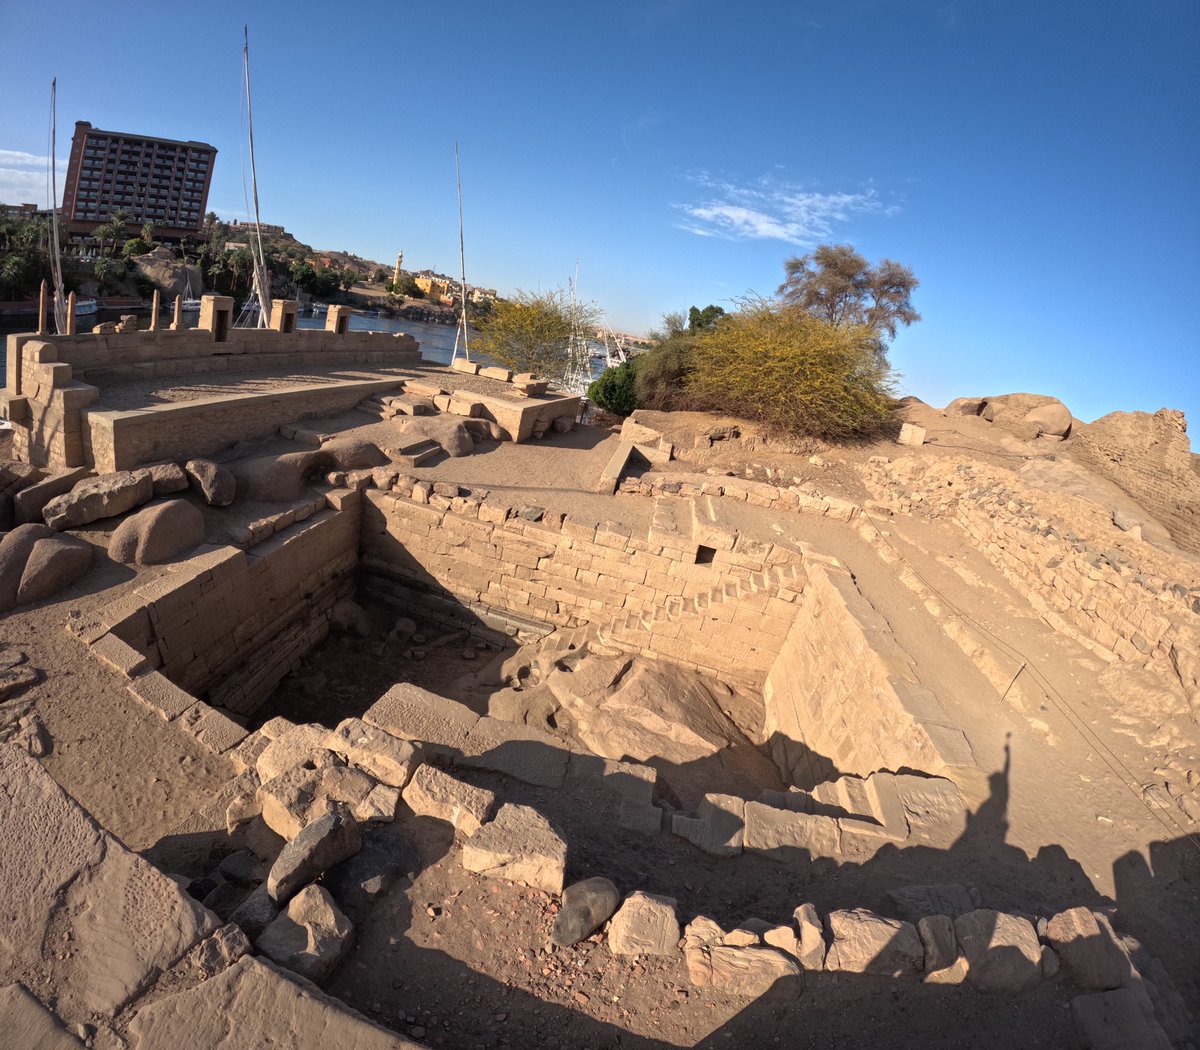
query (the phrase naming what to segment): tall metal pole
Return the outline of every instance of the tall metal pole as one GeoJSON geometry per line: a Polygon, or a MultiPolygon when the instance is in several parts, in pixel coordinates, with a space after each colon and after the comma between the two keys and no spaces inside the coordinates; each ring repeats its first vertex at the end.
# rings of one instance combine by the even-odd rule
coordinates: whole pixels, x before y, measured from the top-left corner
{"type": "Polygon", "coordinates": [[[257,327],[268,327],[268,307],[267,303],[269,291],[265,286],[266,278],[265,256],[262,242],[255,161],[248,52],[248,26],[244,26],[244,73],[246,88],[247,120],[253,196],[257,251],[254,255],[255,289],[260,308],[257,327]]]}
{"type": "Polygon", "coordinates": [[[61,266],[57,198],[56,159],[56,78],[52,78],[52,110],[50,159],[51,177],[50,200],[52,240],[51,250],[52,274],[54,285],[54,297],[53,304],[57,335],[67,334],[68,324],[61,266]]]}
{"type": "Polygon", "coordinates": [[[467,290],[465,279],[465,253],[464,246],[461,177],[458,141],[455,145],[456,179],[457,183],[460,244],[460,282],[462,303],[461,316],[461,322],[464,356],[466,360],[470,360],[469,351],[466,314],[467,290]]]}

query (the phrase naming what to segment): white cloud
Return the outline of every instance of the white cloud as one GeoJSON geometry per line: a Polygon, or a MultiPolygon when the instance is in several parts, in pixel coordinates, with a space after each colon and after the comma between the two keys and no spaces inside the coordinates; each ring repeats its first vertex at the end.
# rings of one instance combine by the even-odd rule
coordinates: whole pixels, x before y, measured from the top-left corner
{"type": "MultiPolygon", "coordinates": [[[[46,206],[48,199],[48,176],[47,171],[48,157],[15,150],[0,149],[0,203],[10,204],[35,203],[42,207],[46,206]]],[[[60,198],[69,158],[59,158],[57,162],[58,189],[60,198]]]]}
{"type": "Polygon", "coordinates": [[[873,188],[860,192],[821,193],[766,177],[748,185],[739,185],[712,177],[706,173],[696,173],[689,180],[706,190],[706,198],[695,203],[674,205],[685,216],[679,223],[681,228],[700,236],[721,237],[734,240],[770,239],[798,245],[813,244],[830,236],[836,224],[845,222],[855,215],[871,213],[895,214],[896,206],[884,206],[873,188]]]}

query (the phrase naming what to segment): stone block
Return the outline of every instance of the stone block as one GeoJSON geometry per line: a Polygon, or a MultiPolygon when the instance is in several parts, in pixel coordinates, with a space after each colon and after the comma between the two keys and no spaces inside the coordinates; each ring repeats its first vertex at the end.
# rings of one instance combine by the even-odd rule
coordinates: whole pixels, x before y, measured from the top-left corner
{"type": "Polygon", "coordinates": [[[350,718],[342,721],[329,737],[329,746],[345,756],[350,763],[362,769],[381,782],[397,788],[404,788],[421,762],[421,751],[409,741],[392,735],[358,718],[350,718]]]}
{"type": "Polygon", "coordinates": [[[546,818],[530,807],[507,803],[501,807],[494,821],[485,825],[463,844],[462,861],[465,869],[488,877],[517,882],[555,894],[562,892],[566,858],[566,844],[554,830],[546,818]]]}
{"type": "Polygon", "coordinates": [[[403,792],[404,801],[415,814],[443,820],[451,824],[457,832],[470,837],[484,824],[495,803],[495,794],[489,790],[464,783],[429,765],[423,765],[416,772],[403,792]]]}
{"type": "Polygon", "coordinates": [[[840,851],[840,832],[837,820],[833,817],[782,810],[756,802],[747,802],[744,809],[745,828],[743,847],[782,863],[787,863],[819,857],[836,857],[840,851]]]}
{"type": "Polygon", "coordinates": [[[676,913],[676,899],[636,890],[627,897],[610,922],[607,934],[609,951],[617,955],[671,955],[677,950],[680,937],[680,928],[676,913]]]}
{"type": "Polygon", "coordinates": [[[400,683],[393,687],[364,713],[363,720],[399,738],[422,743],[424,752],[452,757],[461,751],[471,730],[481,717],[463,705],[408,683],[400,683]]]}
{"type": "Polygon", "coordinates": [[[526,783],[553,788],[561,787],[565,783],[569,753],[560,739],[533,727],[490,717],[481,717],[470,729],[457,761],[464,766],[504,773],[526,783]]]}
{"type": "Polygon", "coordinates": [[[353,932],[351,921],[339,910],[327,889],[311,884],[293,898],[286,911],[278,916],[263,932],[256,941],[257,949],[282,966],[315,983],[320,983],[328,978],[349,949],[353,932]]]}
{"type": "Polygon", "coordinates": [[[196,703],[195,698],[175,685],[163,675],[153,670],[139,675],[132,679],[126,689],[134,698],[164,719],[169,720],[175,719],[196,703]]]}
{"type": "Polygon", "coordinates": [[[832,911],[829,916],[829,924],[833,939],[825,961],[826,970],[884,975],[896,977],[923,971],[924,947],[916,928],[910,923],[882,917],[863,909],[832,911]]]}
{"type": "Polygon", "coordinates": [[[978,909],[957,918],[954,923],[957,940],[968,965],[968,982],[983,991],[1015,994],[1029,989],[1041,979],[1041,946],[1033,926],[1024,918],[988,909],[978,909]]]}
{"type": "Polygon", "coordinates": [[[793,958],[773,948],[761,946],[706,945],[684,949],[690,983],[697,988],[709,989],[730,996],[755,999],[769,996],[773,998],[794,998],[803,988],[803,975],[800,966],[793,958]]]}
{"type": "Polygon", "coordinates": [[[1128,983],[1130,964],[1124,951],[1115,940],[1107,923],[1102,926],[1093,912],[1084,907],[1076,907],[1057,914],[1047,924],[1045,938],[1054,948],[1064,969],[1074,982],[1082,989],[1092,991],[1104,991],[1120,987],[1128,983]]]}
{"type": "Polygon", "coordinates": [[[926,439],[926,429],[911,423],[906,422],[902,425],[900,433],[897,439],[898,443],[904,445],[920,446],[924,444],[926,439]]]}
{"type": "Polygon", "coordinates": [[[0,989],[0,1032],[4,1033],[5,1044],[17,1050],[82,1050],[84,1044],[67,1032],[58,1018],[20,984],[12,984],[0,989]]]}
{"type": "Polygon", "coordinates": [[[354,855],[362,846],[362,834],[357,822],[348,812],[329,812],[305,826],[282,850],[270,870],[266,883],[270,897],[277,903],[286,902],[302,887],[316,879],[328,869],[354,855]]]}
{"type": "Polygon", "coordinates": [[[509,369],[497,366],[481,367],[477,373],[483,377],[489,378],[506,383],[511,381],[512,377],[512,373],[509,369]]]}

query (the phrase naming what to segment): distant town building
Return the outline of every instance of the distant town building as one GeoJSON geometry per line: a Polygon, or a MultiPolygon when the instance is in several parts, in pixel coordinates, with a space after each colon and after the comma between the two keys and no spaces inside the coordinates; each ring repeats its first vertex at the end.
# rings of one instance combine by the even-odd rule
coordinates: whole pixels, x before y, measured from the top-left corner
{"type": "MultiPolygon", "coordinates": [[[[0,204],[0,215],[29,219],[37,216],[40,210],[38,205],[30,203],[24,203],[15,205],[0,204]]],[[[45,214],[49,215],[48,210],[45,214]]]]}
{"type": "MultiPolygon", "coordinates": [[[[287,235],[286,229],[281,225],[258,223],[257,228],[264,237],[282,237],[287,235]]],[[[253,233],[256,225],[252,220],[241,223],[236,218],[229,223],[231,230],[235,230],[239,233],[253,233]]]]}
{"type": "Polygon", "coordinates": [[[393,287],[399,287],[403,273],[403,251],[401,250],[397,254],[393,278],[393,287]]]}
{"type": "Polygon", "coordinates": [[[64,191],[62,211],[69,240],[85,241],[97,227],[109,221],[117,208],[126,210],[131,231],[151,222],[155,239],[169,241],[201,235],[216,151],[210,144],[194,141],[181,141],[94,129],[88,121],[76,121],[64,191]]]}
{"type": "Polygon", "coordinates": [[[450,284],[448,280],[433,276],[421,274],[415,277],[414,281],[426,298],[439,299],[450,295],[450,284]]]}

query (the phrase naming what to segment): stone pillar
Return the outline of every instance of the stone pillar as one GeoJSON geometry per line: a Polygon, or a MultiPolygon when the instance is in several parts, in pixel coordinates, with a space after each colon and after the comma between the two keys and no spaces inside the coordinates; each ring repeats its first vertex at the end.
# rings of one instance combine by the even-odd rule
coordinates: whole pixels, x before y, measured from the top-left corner
{"type": "Polygon", "coordinates": [[[47,325],[47,282],[43,280],[40,287],[37,330],[37,335],[43,335],[47,334],[46,323],[47,325]]]}
{"type": "Polygon", "coordinates": [[[293,333],[296,329],[297,301],[289,299],[272,299],[269,327],[273,330],[285,334],[293,333]]]}
{"type": "Polygon", "coordinates": [[[204,295],[201,299],[201,303],[198,327],[213,332],[215,342],[225,342],[233,325],[234,298],[228,296],[204,295]]]}
{"type": "Polygon", "coordinates": [[[152,299],[151,317],[149,326],[149,330],[156,332],[159,327],[160,293],[159,289],[155,288],[152,299]]]}
{"type": "Polygon", "coordinates": [[[349,331],[349,323],[351,312],[351,307],[344,305],[337,305],[328,307],[325,330],[332,333],[343,335],[349,331]]]}
{"type": "Polygon", "coordinates": [[[76,308],[77,304],[75,291],[68,294],[66,304],[66,335],[75,335],[77,330],[77,325],[76,308]]]}
{"type": "Polygon", "coordinates": [[[184,329],[182,314],[182,295],[177,295],[174,300],[173,319],[170,325],[170,330],[176,331],[184,329]]]}

